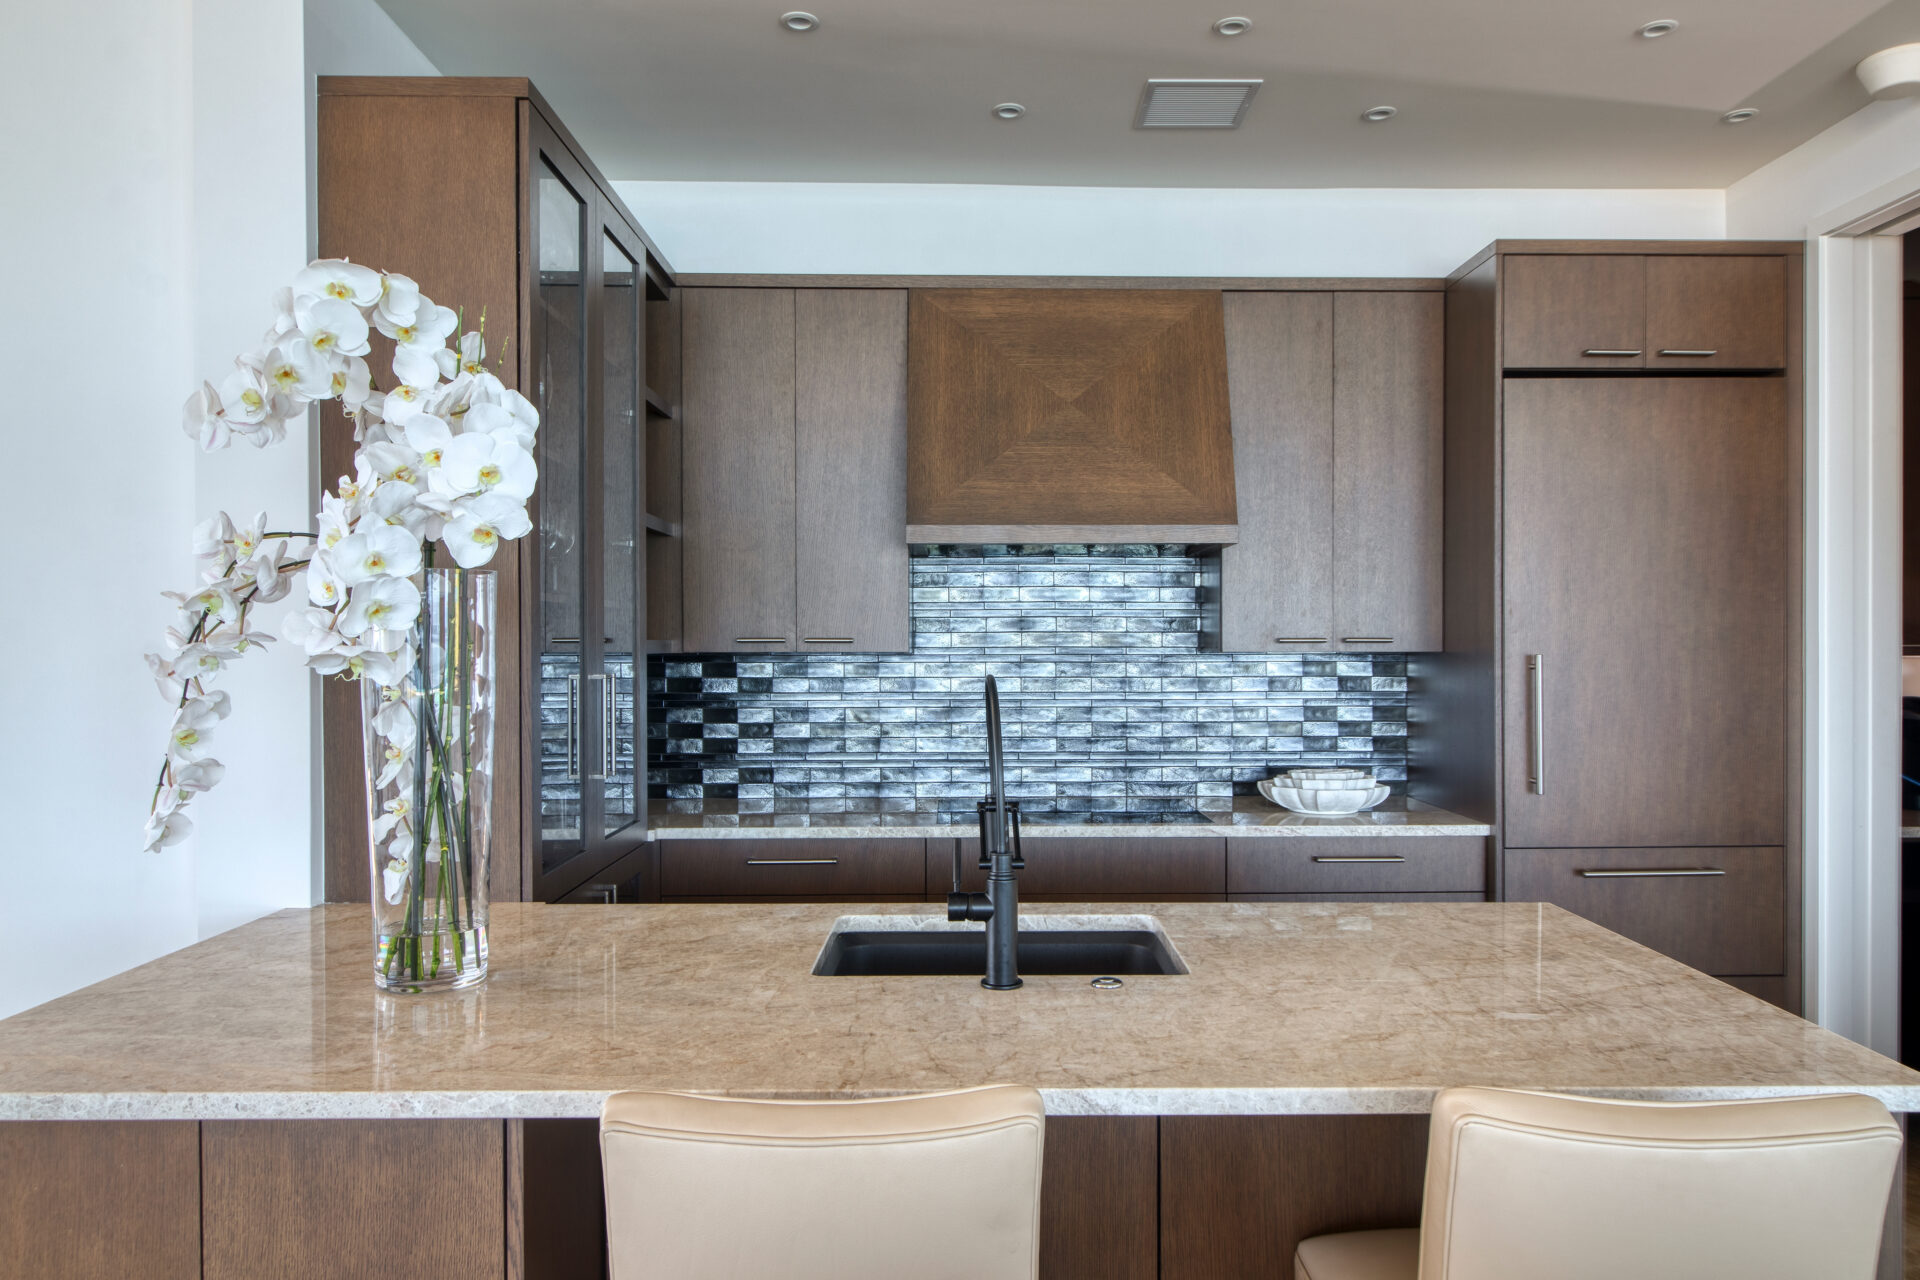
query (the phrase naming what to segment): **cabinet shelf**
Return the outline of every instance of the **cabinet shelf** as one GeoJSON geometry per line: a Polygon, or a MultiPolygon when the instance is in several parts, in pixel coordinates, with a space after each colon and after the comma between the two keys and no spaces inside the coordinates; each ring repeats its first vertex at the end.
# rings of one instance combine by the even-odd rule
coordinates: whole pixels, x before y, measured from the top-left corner
{"type": "Polygon", "coordinates": [[[645,513],[642,518],[648,534],[677,538],[681,536],[681,527],[679,523],[664,520],[650,513],[645,513]]]}

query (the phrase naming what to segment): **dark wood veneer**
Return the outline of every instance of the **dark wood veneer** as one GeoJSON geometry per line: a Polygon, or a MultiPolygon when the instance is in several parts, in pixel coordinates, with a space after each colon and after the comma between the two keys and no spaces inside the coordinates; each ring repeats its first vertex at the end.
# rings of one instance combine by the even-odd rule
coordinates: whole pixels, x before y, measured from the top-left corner
{"type": "Polygon", "coordinates": [[[0,1124],[0,1275],[28,1280],[198,1280],[201,1275],[201,1193],[199,1127],[195,1122],[14,1121],[0,1124]]]}
{"type": "Polygon", "coordinates": [[[757,899],[770,896],[817,898],[903,895],[909,900],[922,900],[926,891],[925,840],[918,839],[739,838],[659,841],[661,895],[668,898],[696,897],[757,899]]]}
{"type": "Polygon", "coordinates": [[[1049,1116],[1046,1121],[1042,1176],[1039,1274],[1042,1280],[1154,1280],[1158,1273],[1158,1118],[1150,1116],[1098,1117],[1049,1116]]]}
{"type": "Polygon", "coordinates": [[[1646,258],[1646,365],[1650,370],[1745,369],[1779,369],[1786,363],[1786,259],[1777,254],[1764,256],[1699,256],[1657,255],[1646,258]],[[1712,350],[1711,356],[1673,356],[1661,354],[1670,350],[1712,350]]]}
{"type": "Polygon", "coordinates": [[[1307,837],[1250,837],[1227,840],[1227,890],[1233,894],[1264,893],[1409,893],[1454,892],[1484,895],[1486,839],[1479,837],[1400,837],[1374,840],[1357,837],[1315,839],[1307,837]],[[1330,859],[1391,858],[1402,861],[1330,861],[1330,859]]]}
{"type": "MultiPolygon", "coordinates": [[[[1022,835],[1027,865],[1018,875],[1022,900],[1171,900],[1170,894],[1189,900],[1219,899],[1227,889],[1225,839],[1216,837],[1048,837],[1031,834],[1037,827],[1027,827],[1022,835]]],[[[927,884],[930,897],[943,899],[951,884],[951,840],[928,840],[927,884]]],[[[978,839],[959,839],[965,890],[976,893],[985,889],[985,872],[978,869],[978,839]]]]}

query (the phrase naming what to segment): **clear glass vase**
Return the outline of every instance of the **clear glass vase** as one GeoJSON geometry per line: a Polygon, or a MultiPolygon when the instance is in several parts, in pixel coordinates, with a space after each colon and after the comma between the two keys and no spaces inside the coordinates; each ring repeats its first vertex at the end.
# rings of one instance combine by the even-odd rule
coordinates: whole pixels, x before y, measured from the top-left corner
{"type": "Polygon", "coordinates": [[[496,574],[453,569],[426,570],[421,615],[412,637],[416,666],[397,686],[361,679],[368,785],[375,984],[385,991],[407,993],[468,987],[485,979],[488,960],[488,868],[495,689],[493,635],[496,601],[496,574]]]}

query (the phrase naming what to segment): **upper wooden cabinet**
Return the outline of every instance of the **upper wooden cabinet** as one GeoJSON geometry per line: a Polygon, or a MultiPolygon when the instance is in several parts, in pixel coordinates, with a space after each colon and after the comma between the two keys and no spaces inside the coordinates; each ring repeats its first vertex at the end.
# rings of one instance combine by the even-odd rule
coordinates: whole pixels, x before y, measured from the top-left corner
{"type": "Polygon", "coordinates": [[[1221,552],[1221,644],[1227,652],[1430,651],[1441,645],[1442,394],[1443,298],[1436,292],[1232,293],[1226,296],[1226,330],[1241,538],[1221,552]]]}
{"type": "Polygon", "coordinates": [[[1235,479],[1231,464],[1221,296],[1216,290],[1028,289],[915,289],[911,306],[908,522],[915,542],[1222,542],[1234,539],[1235,479]]]}
{"type": "Polygon", "coordinates": [[[1556,370],[1625,369],[1680,371],[1699,369],[1771,370],[1785,367],[1786,265],[1780,255],[1664,254],[1511,254],[1503,259],[1503,323],[1505,368],[1556,370]]]}
{"type": "Polygon", "coordinates": [[[685,290],[683,336],[684,650],[706,652],[905,651],[911,647],[906,531],[906,294],[903,290],[713,289],[685,290]]]}

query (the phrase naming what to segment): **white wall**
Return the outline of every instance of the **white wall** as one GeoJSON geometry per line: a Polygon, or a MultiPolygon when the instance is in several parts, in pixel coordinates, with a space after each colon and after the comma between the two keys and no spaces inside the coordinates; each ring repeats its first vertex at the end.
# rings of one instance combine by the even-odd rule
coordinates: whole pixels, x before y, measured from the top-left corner
{"type": "Polygon", "coordinates": [[[1736,238],[1803,238],[1813,219],[1920,167],[1920,99],[1875,102],[1731,186],[1726,193],[1727,235],[1736,238]]]}
{"type": "Polygon", "coordinates": [[[1211,190],[884,184],[817,184],[615,181],[616,188],[679,272],[1267,276],[1442,276],[1496,238],[1721,238],[1725,204],[1720,190],[1211,190]]]}

